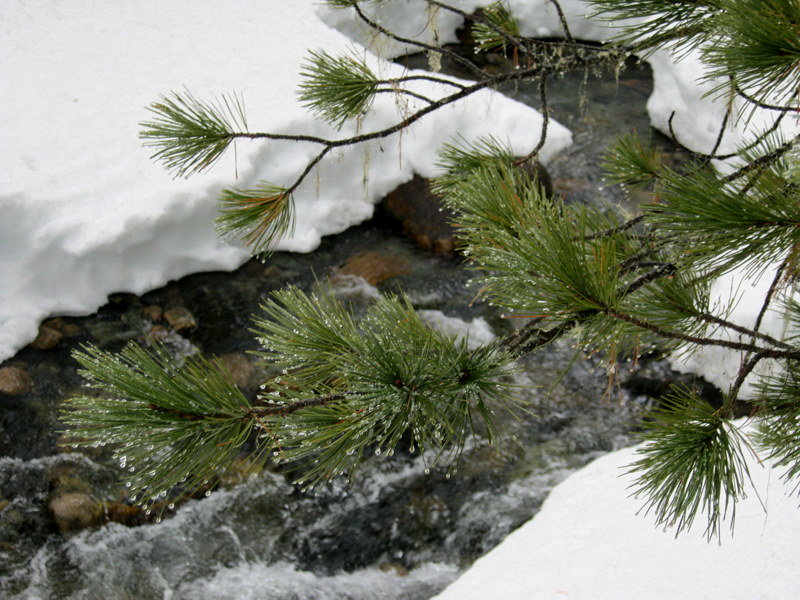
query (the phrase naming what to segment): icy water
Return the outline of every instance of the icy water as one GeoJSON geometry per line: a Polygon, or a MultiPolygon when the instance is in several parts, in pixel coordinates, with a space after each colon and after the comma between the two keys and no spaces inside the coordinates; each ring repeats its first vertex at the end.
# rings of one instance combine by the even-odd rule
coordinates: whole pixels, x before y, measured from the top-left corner
{"type": "MultiPolygon", "coordinates": [[[[63,320],[73,331],[57,348],[45,351],[27,348],[6,364],[23,365],[35,381],[30,394],[0,399],[0,598],[169,599],[209,598],[297,600],[350,599],[426,599],[438,592],[472,562],[536,512],[552,486],[594,457],[630,442],[630,423],[647,399],[637,393],[664,373],[663,364],[650,366],[657,378],[630,377],[628,386],[608,393],[608,376],[589,361],[580,361],[561,379],[574,351],[559,344],[526,359],[518,380],[537,415],[505,423],[502,437],[494,448],[481,439],[473,441],[454,476],[406,449],[391,457],[371,456],[352,485],[340,480],[313,493],[300,492],[283,472],[266,472],[181,504],[160,522],[142,515],[126,524],[108,523],[65,534],[58,532],[47,504],[66,490],[86,494],[103,506],[125,505],[124,489],[116,480],[121,473],[105,451],[88,457],[63,451],[58,442],[57,410],[60,400],[81,385],[69,350],[88,340],[113,350],[153,329],[142,313],[145,307],[179,305],[191,311],[199,325],[188,333],[167,332],[173,347],[198,348],[207,354],[238,355],[256,348],[247,331],[250,315],[257,312],[260,297],[291,282],[307,289],[359,255],[374,253],[396,266],[394,276],[377,286],[383,291],[406,290],[417,309],[437,310],[467,326],[480,317],[497,336],[509,332],[512,325],[486,305],[471,302],[477,294],[459,261],[415,248],[380,214],[374,221],[327,240],[311,255],[277,254],[266,265],[253,260],[235,272],[194,275],[143,296],[119,295],[92,317],[63,320]]],[[[572,129],[576,144],[549,167],[557,191],[574,201],[624,201],[611,190],[600,191],[599,155],[615,135],[631,129],[649,129],[644,107],[651,85],[646,68],[624,70],[619,80],[591,78],[586,85],[587,110],[581,109],[582,74],[553,82],[550,103],[554,117],[572,129]]],[[[345,279],[339,290],[357,302],[367,302],[374,289],[345,279]]],[[[536,105],[536,83],[506,91],[536,105]]]]}

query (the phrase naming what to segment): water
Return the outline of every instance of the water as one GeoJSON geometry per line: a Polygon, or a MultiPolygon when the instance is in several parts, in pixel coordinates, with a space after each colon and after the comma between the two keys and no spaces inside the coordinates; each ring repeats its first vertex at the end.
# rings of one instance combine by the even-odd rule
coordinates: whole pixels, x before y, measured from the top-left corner
{"type": "MultiPolygon", "coordinates": [[[[454,579],[460,571],[535,513],[554,485],[597,455],[629,443],[630,424],[646,399],[624,388],[609,394],[609,376],[590,361],[580,361],[562,378],[574,351],[567,344],[555,345],[524,360],[520,380],[537,416],[506,422],[497,448],[480,439],[471,442],[454,476],[405,447],[391,457],[371,455],[352,485],[339,480],[310,494],[293,487],[283,472],[268,472],[200,498],[183,502],[160,522],[137,515],[125,525],[111,522],[66,535],[57,532],[48,508],[51,499],[66,491],[86,494],[105,507],[125,505],[125,488],[116,481],[120,470],[105,448],[87,456],[72,454],[59,441],[57,410],[61,398],[78,390],[81,382],[68,352],[86,340],[114,350],[153,326],[141,316],[143,306],[180,304],[190,310],[201,324],[194,332],[168,335],[177,349],[235,356],[257,347],[246,328],[263,295],[290,282],[308,288],[359,252],[374,251],[408,261],[406,272],[380,285],[381,291],[407,290],[417,308],[442,311],[446,316],[466,320],[483,319],[497,336],[509,332],[512,325],[489,306],[471,302],[476,292],[458,261],[413,248],[380,213],[375,221],[329,239],[312,255],[277,254],[265,265],[254,260],[233,273],[198,274],[141,297],[118,295],[93,317],[64,319],[74,330],[56,350],[25,349],[8,364],[24,364],[36,382],[31,393],[22,397],[1,397],[0,462],[0,596],[12,598],[124,599],[243,598],[284,600],[350,598],[354,600],[428,598],[454,579]]],[[[648,130],[644,105],[650,88],[649,73],[642,67],[623,72],[618,86],[612,77],[588,81],[588,111],[580,110],[581,74],[553,82],[550,103],[554,117],[574,130],[575,145],[550,166],[555,188],[573,201],[625,202],[613,189],[601,190],[600,153],[616,134],[634,128],[648,130]]],[[[375,290],[345,277],[340,292],[356,303],[369,301],[375,290]]],[[[538,95],[535,82],[507,91],[536,105],[538,95]]],[[[660,377],[666,372],[662,364],[649,367],[660,377]]]]}

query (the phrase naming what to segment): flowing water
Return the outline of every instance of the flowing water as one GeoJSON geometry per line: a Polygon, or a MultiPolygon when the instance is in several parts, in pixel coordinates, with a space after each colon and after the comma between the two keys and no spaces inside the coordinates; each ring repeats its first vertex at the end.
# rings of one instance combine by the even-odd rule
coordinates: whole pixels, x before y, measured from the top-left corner
{"type": "MultiPolygon", "coordinates": [[[[59,533],[48,506],[61,493],[81,493],[104,508],[126,506],[124,490],[117,481],[120,472],[105,450],[86,456],[69,452],[59,441],[57,411],[60,400],[81,385],[68,352],[86,340],[112,350],[154,328],[144,307],[180,305],[192,312],[199,326],[182,334],[157,328],[176,348],[240,357],[255,346],[246,328],[263,295],[290,282],[308,288],[357,256],[372,252],[395,266],[395,275],[378,286],[382,291],[406,290],[416,307],[457,319],[449,323],[502,336],[512,325],[484,303],[470,304],[476,293],[459,261],[415,248],[380,214],[374,221],[328,239],[311,255],[276,254],[266,265],[253,260],[235,272],[194,275],[138,298],[122,293],[92,317],[61,320],[70,333],[57,348],[45,351],[27,348],[6,364],[22,365],[35,381],[32,391],[24,396],[0,396],[0,596],[9,598],[142,599],[224,598],[249,599],[428,599],[517,526],[534,515],[552,487],[595,456],[630,442],[630,424],[647,399],[637,393],[643,380],[608,394],[609,377],[589,360],[581,360],[561,379],[575,351],[562,343],[526,358],[518,380],[537,415],[507,422],[496,448],[477,438],[470,444],[455,475],[406,449],[390,457],[371,455],[352,485],[340,480],[312,492],[299,491],[282,472],[268,471],[181,504],[161,521],[139,514],[128,520],[107,516],[82,531],[59,533]]],[[[576,201],[623,201],[614,190],[601,190],[600,154],[615,135],[633,128],[649,129],[644,105],[650,89],[649,71],[638,66],[623,72],[618,83],[611,77],[583,82],[580,74],[554,82],[549,102],[554,116],[574,131],[575,144],[549,167],[557,191],[576,201]]],[[[367,303],[375,288],[352,278],[340,278],[340,293],[367,303]]],[[[536,106],[538,95],[535,83],[506,91],[536,106]]],[[[666,371],[662,364],[650,365],[657,378],[666,371]]]]}

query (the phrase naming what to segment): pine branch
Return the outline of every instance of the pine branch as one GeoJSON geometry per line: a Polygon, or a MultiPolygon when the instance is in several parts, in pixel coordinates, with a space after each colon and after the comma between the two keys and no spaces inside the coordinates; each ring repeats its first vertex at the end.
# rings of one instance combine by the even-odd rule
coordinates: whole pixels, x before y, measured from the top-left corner
{"type": "MultiPolygon", "coordinates": [[[[82,445],[97,446],[113,445],[115,456],[126,470],[124,477],[137,502],[147,504],[164,498],[174,489],[191,492],[216,480],[243,449],[252,429],[249,402],[230,381],[230,377],[218,361],[207,361],[197,356],[189,357],[177,365],[162,347],[154,343],[150,352],[135,344],[129,344],[120,354],[109,354],[89,345],[73,355],[83,368],[80,373],[89,383],[91,393],[67,400],[61,419],[73,428],[82,445]]],[[[258,446],[249,453],[252,461],[259,463],[265,459],[265,448],[258,446]]]]}
{"type": "Polygon", "coordinates": [[[704,514],[707,523],[705,533],[708,539],[721,536],[721,522],[729,516],[732,529],[735,521],[735,503],[745,495],[744,486],[748,473],[741,447],[741,433],[717,415],[716,410],[691,391],[679,389],[662,401],[662,406],[654,412],[646,430],[642,435],[646,445],[637,452],[643,457],[631,464],[628,473],[638,475],[633,487],[635,497],[645,496],[644,513],[648,514],[653,511],[657,524],[674,528],[677,535],[690,527],[699,514],[704,514]]]}
{"type": "Polygon", "coordinates": [[[367,66],[363,58],[355,55],[333,56],[324,51],[310,51],[310,56],[302,67],[301,75],[304,79],[299,88],[298,95],[301,102],[324,120],[340,128],[346,120],[358,117],[368,112],[375,93],[378,88],[378,79],[367,66]]]}
{"type": "Polygon", "coordinates": [[[477,75],[479,79],[486,76],[485,71],[477,66],[471,61],[452,51],[446,48],[432,45],[409,38],[402,37],[391,31],[383,27],[364,13],[357,3],[353,3],[353,7],[358,17],[362,21],[373,30],[382,34],[395,41],[425,50],[429,52],[434,52],[451,59],[455,62],[465,67],[470,71],[477,75]]]}
{"type": "Polygon", "coordinates": [[[252,249],[253,254],[268,252],[273,242],[290,232],[293,226],[294,201],[288,189],[266,183],[262,183],[258,188],[251,190],[225,189],[221,192],[219,214],[216,220],[217,230],[222,237],[236,237],[252,249]]]}
{"type": "Polygon", "coordinates": [[[158,148],[151,158],[163,162],[166,168],[179,176],[187,176],[210,167],[221,157],[234,137],[234,133],[241,128],[247,129],[243,100],[235,95],[221,97],[213,102],[203,102],[194,97],[187,89],[182,94],[174,92],[169,96],[162,96],[160,101],[149,105],[148,110],[155,115],[153,120],[142,122],[140,137],[145,140],[145,145],[158,148]]]}

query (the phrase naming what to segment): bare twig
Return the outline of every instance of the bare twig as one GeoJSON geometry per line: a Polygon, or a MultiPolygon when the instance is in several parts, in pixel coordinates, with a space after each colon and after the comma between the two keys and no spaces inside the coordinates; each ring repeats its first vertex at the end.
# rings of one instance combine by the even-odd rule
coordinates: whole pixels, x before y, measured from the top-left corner
{"type": "Polygon", "coordinates": [[[558,0],[549,0],[554,6],[559,18],[560,22],[565,38],[568,43],[574,44],[575,41],[572,35],[567,21],[561,6],[558,0]]]}

